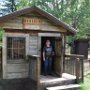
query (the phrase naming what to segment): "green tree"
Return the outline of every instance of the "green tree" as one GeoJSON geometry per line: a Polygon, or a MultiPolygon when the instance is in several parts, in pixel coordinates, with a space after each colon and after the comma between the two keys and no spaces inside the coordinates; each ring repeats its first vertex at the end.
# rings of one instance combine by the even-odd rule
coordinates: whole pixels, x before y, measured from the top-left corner
{"type": "Polygon", "coordinates": [[[17,2],[16,0],[5,0],[7,1],[3,1],[3,5],[1,6],[4,8],[1,8],[1,13],[2,11],[3,15],[5,15],[9,13],[13,12],[17,10],[16,6],[17,2]]]}
{"type": "MultiPolygon", "coordinates": [[[[57,17],[59,19],[67,23],[71,26],[77,30],[77,33],[75,37],[72,38],[74,39],[83,38],[87,38],[87,33],[90,33],[90,9],[89,10],[90,6],[90,0],[17,0],[17,1],[15,0],[6,0],[12,3],[15,2],[13,3],[15,4],[10,4],[12,9],[11,9],[10,8],[7,4],[8,9],[9,8],[8,12],[10,9],[11,11],[10,12],[21,9],[27,7],[34,5],[35,5],[41,8],[57,17]],[[12,2],[10,1],[14,1],[12,2]]],[[[69,39],[72,41],[74,40],[69,39]]]]}
{"type": "Polygon", "coordinates": [[[0,41],[1,43],[4,33],[4,31],[1,27],[0,29],[0,41]]]}

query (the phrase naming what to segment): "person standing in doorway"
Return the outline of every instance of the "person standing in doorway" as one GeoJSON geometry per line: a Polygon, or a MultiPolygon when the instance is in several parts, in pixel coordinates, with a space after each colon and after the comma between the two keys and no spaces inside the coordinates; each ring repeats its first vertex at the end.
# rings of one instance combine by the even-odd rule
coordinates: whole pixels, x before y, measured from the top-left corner
{"type": "Polygon", "coordinates": [[[47,75],[51,75],[52,71],[52,60],[54,53],[53,46],[52,48],[50,40],[46,40],[45,47],[43,49],[43,54],[44,68],[44,75],[46,76],[47,75]]]}

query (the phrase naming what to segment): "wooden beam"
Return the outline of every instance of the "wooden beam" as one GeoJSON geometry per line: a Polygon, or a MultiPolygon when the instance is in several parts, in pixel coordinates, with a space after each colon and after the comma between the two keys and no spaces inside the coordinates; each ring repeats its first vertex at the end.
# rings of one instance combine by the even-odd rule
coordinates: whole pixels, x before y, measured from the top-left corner
{"type": "Polygon", "coordinates": [[[2,47],[3,45],[2,50],[2,78],[5,79],[6,79],[6,69],[7,69],[6,65],[7,61],[6,60],[6,54],[7,56],[6,51],[7,53],[6,49],[7,51],[6,47],[7,43],[6,45],[6,36],[3,37],[3,42],[2,40],[3,44],[2,47]]]}
{"type": "Polygon", "coordinates": [[[61,58],[61,75],[64,71],[64,67],[63,63],[65,58],[65,36],[66,35],[62,34],[62,45],[61,58]]]}

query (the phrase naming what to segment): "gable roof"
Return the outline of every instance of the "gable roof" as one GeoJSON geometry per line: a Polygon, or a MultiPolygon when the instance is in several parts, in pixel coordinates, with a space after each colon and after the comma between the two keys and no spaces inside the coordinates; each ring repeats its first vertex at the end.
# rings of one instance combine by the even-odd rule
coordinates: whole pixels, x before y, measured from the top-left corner
{"type": "Polygon", "coordinates": [[[19,16],[25,14],[32,12],[36,12],[43,16],[55,24],[55,25],[60,26],[66,29],[66,31],[67,29],[69,33],[74,34],[76,33],[76,30],[72,27],[65,23],[60,20],[59,20],[54,16],[47,12],[43,10],[38,7],[34,6],[28,8],[26,8],[12,13],[4,16],[0,17],[0,23],[4,22],[11,19],[19,16]]]}

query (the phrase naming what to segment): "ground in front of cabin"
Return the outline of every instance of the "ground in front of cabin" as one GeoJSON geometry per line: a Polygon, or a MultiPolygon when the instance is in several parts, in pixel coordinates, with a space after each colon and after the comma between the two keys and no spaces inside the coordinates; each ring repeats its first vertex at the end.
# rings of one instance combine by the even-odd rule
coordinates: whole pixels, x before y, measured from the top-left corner
{"type": "Polygon", "coordinates": [[[90,90],[90,73],[86,74],[88,75],[85,75],[84,79],[84,83],[80,85],[82,86],[81,87],[80,90],[90,90]]]}

